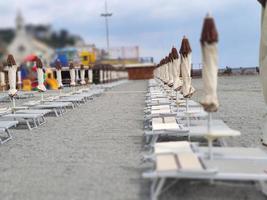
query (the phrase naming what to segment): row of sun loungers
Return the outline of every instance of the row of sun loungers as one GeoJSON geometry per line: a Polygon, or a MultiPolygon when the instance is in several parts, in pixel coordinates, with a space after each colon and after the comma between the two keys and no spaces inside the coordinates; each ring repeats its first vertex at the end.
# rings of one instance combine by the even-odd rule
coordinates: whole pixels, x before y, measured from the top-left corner
{"type": "MultiPolygon", "coordinates": [[[[92,86],[87,88],[83,88],[66,93],[61,93],[57,95],[52,95],[41,100],[31,100],[24,103],[20,106],[0,108],[0,133],[5,133],[5,137],[0,137],[0,145],[12,139],[12,136],[10,132],[10,128],[15,127],[22,125],[26,125],[27,129],[31,130],[46,123],[46,117],[49,116],[61,117],[66,113],[68,109],[73,109],[93,99],[93,97],[98,96],[104,92],[104,91],[124,82],[119,80],[118,82],[97,86],[92,86]]],[[[39,92],[31,92],[29,93],[19,92],[19,96],[22,97],[31,98],[35,96],[40,96],[39,92]]]]}
{"type": "Polygon", "coordinates": [[[179,180],[185,179],[194,180],[207,180],[213,183],[217,180],[224,181],[239,181],[256,182],[260,187],[262,192],[266,195],[267,167],[267,153],[258,148],[230,147],[224,146],[223,138],[239,136],[240,132],[231,129],[221,120],[212,120],[212,126],[208,130],[207,123],[207,114],[198,103],[191,100],[184,99],[179,95],[173,95],[169,88],[159,80],[154,79],[149,81],[148,90],[146,97],[146,106],[144,110],[145,131],[144,135],[146,144],[148,150],[144,158],[145,162],[152,162],[152,168],[142,174],[144,178],[151,180],[151,199],[156,200],[161,197],[169,186],[168,179],[179,180]],[[213,148],[212,143],[217,140],[217,146],[213,148]],[[206,142],[202,141],[208,141],[208,147],[206,142]]]}

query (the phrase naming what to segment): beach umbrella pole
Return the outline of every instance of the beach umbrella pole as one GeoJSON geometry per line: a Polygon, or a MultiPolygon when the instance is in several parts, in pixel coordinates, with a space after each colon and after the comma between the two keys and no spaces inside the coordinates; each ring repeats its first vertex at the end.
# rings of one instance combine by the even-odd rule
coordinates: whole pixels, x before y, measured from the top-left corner
{"type": "Polygon", "coordinates": [[[174,104],[174,100],[173,96],[174,94],[173,87],[171,87],[171,103],[172,107],[174,104]]]}
{"type": "Polygon", "coordinates": [[[11,97],[12,101],[12,110],[15,110],[16,105],[15,98],[16,97],[11,97]]]}
{"type": "Polygon", "coordinates": [[[45,101],[44,100],[44,95],[42,91],[41,93],[41,102],[45,101]]]}
{"type": "MultiPolygon", "coordinates": [[[[208,136],[208,140],[209,154],[209,159],[212,160],[213,158],[212,148],[213,146],[213,140],[209,137],[208,136]]],[[[210,112],[208,112],[207,128],[208,135],[210,134],[212,121],[212,113],[210,112]]]]}
{"type": "Polygon", "coordinates": [[[186,106],[187,120],[187,126],[189,129],[190,123],[190,117],[188,112],[189,110],[189,106],[188,99],[190,98],[186,98],[186,106]]]}

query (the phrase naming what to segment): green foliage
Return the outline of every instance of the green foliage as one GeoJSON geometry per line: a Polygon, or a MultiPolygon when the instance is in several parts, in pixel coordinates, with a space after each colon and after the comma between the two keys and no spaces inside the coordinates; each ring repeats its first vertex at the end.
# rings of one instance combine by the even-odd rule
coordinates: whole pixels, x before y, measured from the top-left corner
{"type": "Polygon", "coordinates": [[[50,46],[54,48],[60,48],[64,47],[68,45],[74,45],[75,41],[75,40],[74,36],[70,35],[67,30],[66,30],[63,29],[58,32],[53,32],[50,37],[46,38],[38,38],[42,41],[50,46]]]}

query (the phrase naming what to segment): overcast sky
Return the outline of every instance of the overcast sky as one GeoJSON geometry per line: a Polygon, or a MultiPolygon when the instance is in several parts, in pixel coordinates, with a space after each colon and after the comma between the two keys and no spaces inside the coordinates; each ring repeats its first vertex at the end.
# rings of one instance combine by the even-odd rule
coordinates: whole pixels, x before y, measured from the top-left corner
{"type": "MultiPolygon", "coordinates": [[[[197,65],[201,60],[199,40],[204,16],[209,12],[214,16],[219,33],[219,40],[220,66],[245,67],[254,66],[258,65],[260,6],[256,0],[108,0],[109,11],[114,14],[110,21],[110,45],[116,47],[138,45],[140,46],[140,56],[153,56],[157,61],[168,53],[173,45],[179,48],[182,36],[186,34],[189,38],[193,51],[193,62],[197,65]]],[[[17,9],[21,10],[25,19],[26,23],[51,23],[54,29],[64,28],[73,33],[81,35],[87,42],[94,43],[99,47],[106,47],[104,19],[100,17],[100,13],[104,11],[104,0],[7,0],[9,1],[0,0],[0,16],[1,22],[0,27],[11,27],[15,25],[14,21],[17,9]]]]}

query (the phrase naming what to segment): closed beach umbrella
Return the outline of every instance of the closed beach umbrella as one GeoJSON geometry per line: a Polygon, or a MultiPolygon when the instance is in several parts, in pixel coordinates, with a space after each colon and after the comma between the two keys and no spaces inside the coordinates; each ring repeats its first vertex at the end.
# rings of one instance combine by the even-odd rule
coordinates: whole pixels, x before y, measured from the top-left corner
{"type": "Polygon", "coordinates": [[[163,80],[163,68],[162,59],[159,64],[159,78],[162,82],[163,80]]]}
{"type": "Polygon", "coordinates": [[[169,80],[169,70],[168,59],[166,56],[164,59],[164,63],[165,73],[164,71],[165,80],[164,78],[165,84],[168,84],[169,80]]]}
{"type": "Polygon", "coordinates": [[[164,61],[162,58],[161,63],[161,69],[160,73],[161,81],[165,82],[164,81],[165,75],[165,70],[164,66],[165,68],[164,61]]]}
{"type": "Polygon", "coordinates": [[[212,159],[212,144],[213,138],[210,134],[211,122],[211,113],[217,111],[219,105],[217,95],[217,86],[218,64],[218,54],[217,49],[218,35],[214,21],[212,17],[208,15],[204,20],[200,42],[201,40],[202,57],[203,67],[202,74],[203,78],[204,94],[204,99],[200,102],[203,106],[205,111],[209,112],[208,123],[208,128],[207,126],[208,131],[206,137],[208,139],[209,153],[209,158],[212,159]]]}
{"type": "Polygon", "coordinates": [[[191,53],[192,51],[190,45],[189,40],[184,36],[182,41],[180,51],[179,51],[181,58],[181,69],[183,84],[182,89],[182,93],[185,98],[190,98],[193,94],[195,91],[191,83],[191,53]]]}
{"type": "Polygon", "coordinates": [[[267,62],[267,13],[266,4],[266,0],[258,0],[261,4],[262,5],[261,24],[261,29],[260,48],[260,54],[259,58],[260,72],[261,82],[262,82],[264,98],[267,105],[267,102],[267,62]]]}
{"type": "Polygon", "coordinates": [[[85,68],[83,64],[82,63],[80,69],[81,79],[81,83],[80,81],[81,85],[85,85],[86,84],[85,79],[85,68]]]}
{"type": "Polygon", "coordinates": [[[173,87],[175,91],[179,91],[180,90],[182,86],[182,82],[180,76],[180,61],[178,52],[176,48],[174,46],[172,49],[171,55],[172,53],[173,63],[172,61],[173,75],[174,85],[173,87]]]}
{"type": "Polygon", "coordinates": [[[55,64],[56,72],[57,80],[59,87],[60,90],[63,86],[62,79],[62,74],[61,73],[62,67],[61,63],[59,59],[57,59],[55,64]]]}
{"type": "Polygon", "coordinates": [[[171,54],[169,54],[168,58],[167,56],[168,62],[168,71],[169,77],[168,86],[171,87],[173,86],[173,64],[171,54]]]}
{"type": "Polygon", "coordinates": [[[5,67],[3,62],[1,62],[0,65],[0,86],[2,87],[6,86],[5,77],[4,71],[4,67],[5,67]]]}
{"type": "Polygon", "coordinates": [[[69,66],[70,80],[71,78],[70,86],[75,86],[76,85],[75,80],[75,72],[74,63],[72,62],[70,62],[69,66]]]}
{"type": "Polygon", "coordinates": [[[10,86],[9,93],[8,91],[9,96],[13,97],[17,94],[16,85],[16,76],[17,66],[15,61],[13,55],[9,54],[7,60],[8,70],[8,74],[9,88],[10,86]]]}
{"type": "Polygon", "coordinates": [[[205,19],[204,22],[201,37],[202,59],[203,65],[202,74],[203,78],[204,94],[204,99],[200,102],[203,106],[205,111],[210,112],[216,112],[219,106],[217,94],[217,86],[218,64],[218,54],[217,49],[218,35],[215,24],[213,18],[208,15],[205,19]]]}
{"type": "MultiPolygon", "coordinates": [[[[267,17],[266,0],[258,0],[260,3],[262,7],[261,22],[261,28],[260,47],[259,59],[260,73],[260,77],[263,89],[263,93],[266,105],[267,103],[267,59],[267,17]]],[[[264,145],[267,145],[267,117],[265,114],[263,125],[263,134],[262,141],[264,145]]]]}
{"type": "Polygon", "coordinates": [[[40,58],[38,58],[36,59],[37,73],[38,84],[37,88],[39,92],[44,92],[46,91],[46,87],[44,85],[44,77],[43,66],[42,62],[40,58]]]}

